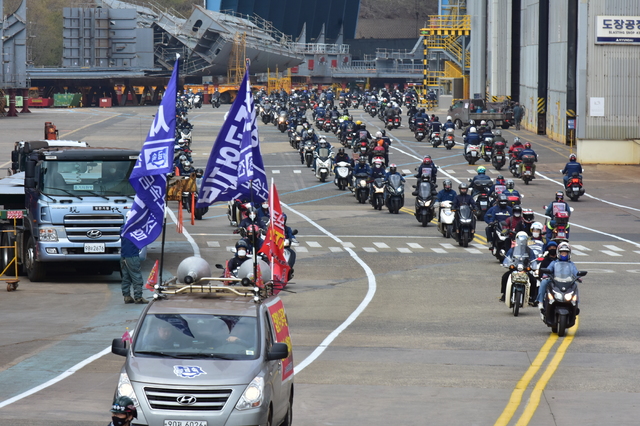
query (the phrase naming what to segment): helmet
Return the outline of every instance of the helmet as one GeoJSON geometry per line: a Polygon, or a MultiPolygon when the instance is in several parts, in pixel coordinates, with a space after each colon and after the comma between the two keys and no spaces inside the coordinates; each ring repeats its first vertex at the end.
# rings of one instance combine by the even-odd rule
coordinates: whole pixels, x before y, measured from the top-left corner
{"type": "Polygon", "coordinates": [[[366,162],[366,157],[364,156],[360,156],[358,160],[360,162],[358,163],[365,164],[366,162]]]}
{"type": "Polygon", "coordinates": [[[378,131],[375,136],[378,138],[381,138],[382,136],[382,132],[378,131]]]}
{"type": "Polygon", "coordinates": [[[481,121],[480,125],[483,126],[485,126],[487,124],[485,120],[481,120],[481,121]]]}
{"type": "Polygon", "coordinates": [[[561,242],[558,246],[557,251],[558,255],[558,259],[562,261],[567,261],[570,259],[571,249],[569,243],[565,242],[561,242]]]}
{"type": "Polygon", "coordinates": [[[462,194],[466,194],[468,190],[468,184],[464,183],[460,183],[459,186],[459,192],[462,194]],[[464,193],[463,191],[464,189],[464,193]]]}
{"type": "Polygon", "coordinates": [[[469,125],[472,126],[476,125],[475,124],[475,121],[472,119],[469,120],[469,125]]]}
{"type": "Polygon", "coordinates": [[[396,164],[390,164],[389,168],[389,172],[391,173],[395,173],[397,169],[397,168],[396,164]]]}
{"type": "Polygon", "coordinates": [[[523,231],[519,231],[516,235],[515,240],[516,238],[516,245],[526,245],[526,244],[528,240],[528,235],[527,233],[523,231]]]}
{"type": "Polygon", "coordinates": [[[505,179],[503,175],[498,175],[496,179],[496,184],[499,185],[504,185],[505,183],[505,179]]]}
{"type": "Polygon", "coordinates": [[[319,146],[324,148],[325,147],[327,146],[327,141],[323,139],[321,139],[318,144],[319,146]]]}
{"type": "Polygon", "coordinates": [[[469,133],[477,133],[477,131],[476,127],[472,127],[469,129],[469,133]]]}
{"type": "Polygon", "coordinates": [[[130,398],[126,396],[121,396],[114,399],[111,410],[110,409],[111,413],[116,413],[129,415],[130,414],[135,418],[137,418],[137,410],[135,406],[134,401],[130,398]]]}
{"type": "Polygon", "coordinates": [[[361,129],[366,129],[366,125],[367,124],[363,123],[360,125],[361,129]]]}
{"type": "Polygon", "coordinates": [[[575,161],[577,158],[577,156],[573,153],[571,154],[570,155],[569,160],[571,161],[575,161]]]}
{"type": "Polygon", "coordinates": [[[383,137],[387,136],[386,135],[386,131],[387,130],[383,129],[379,131],[381,132],[383,137]]]}
{"type": "Polygon", "coordinates": [[[399,106],[397,102],[393,102],[392,105],[394,108],[398,108],[399,106]]]}
{"type": "Polygon", "coordinates": [[[248,252],[250,247],[248,243],[244,240],[240,240],[235,244],[236,252],[239,256],[246,256],[247,252],[248,252]],[[244,250],[244,254],[239,251],[244,250]]]}
{"type": "Polygon", "coordinates": [[[430,155],[426,155],[423,159],[423,164],[431,164],[432,162],[431,156],[430,155]]]}
{"type": "Polygon", "coordinates": [[[344,154],[345,153],[345,149],[343,148],[341,148],[337,151],[341,154],[344,154]]]}
{"type": "Polygon", "coordinates": [[[519,137],[515,137],[514,140],[514,144],[519,143],[520,143],[520,141],[519,137]]]}
{"type": "Polygon", "coordinates": [[[447,116],[447,121],[451,121],[452,119],[452,117],[451,116],[447,116]]]}
{"type": "Polygon", "coordinates": [[[260,229],[257,225],[253,224],[250,224],[246,229],[247,235],[252,235],[253,233],[257,233],[261,230],[260,229]]]}
{"type": "Polygon", "coordinates": [[[477,169],[477,173],[480,174],[485,174],[486,170],[485,166],[479,166],[477,169]]]}
{"type": "Polygon", "coordinates": [[[452,186],[452,184],[451,180],[447,179],[443,182],[443,186],[445,190],[451,190],[452,186]]]}
{"type": "Polygon", "coordinates": [[[534,218],[534,213],[532,209],[523,209],[523,220],[526,222],[533,222],[534,218]]]}
{"type": "Polygon", "coordinates": [[[362,125],[362,121],[358,120],[356,121],[356,125],[362,125]]]}
{"type": "Polygon", "coordinates": [[[499,129],[497,129],[493,132],[495,136],[501,136],[501,130],[499,129]]]}
{"type": "Polygon", "coordinates": [[[508,200],[506,195],[502,194],[500,194],[498,200],[498,205],[501,207],[507,207],[508,204],[508,200]]]}
{"type": "Polygon", "coordinates": [[[506,185],[507,189],[512,189],[514,188],[514,184],[513,180],[510,179],[506,181],[506,185]]]}
{"type": "Polygon", "coordinates": [[[517,205],[516,205],[512,207],[513,215],[516,217],[520,217],[522,213],[522,209],[521,206],[517,205]]]}
{"type": "Polygon", "coordinates": [[[555,197],[556,201],[562,201],[564,197],[564,195],[562,191],[558,191],[557,193],[556,191],[555,197]]]}
{"type": "Polygon", "coordinates": [[[307,131],[308,135],[312,135],[314,134],[314,130],[313,128],[309,128],[307,131]]]}
{"type": "Polygon", "coordinates": [[[537,238],[541,236],[542,234],[543,229],[543,225],[539,222],[535,222],[531,225],[530,229],[531,233],[534,238],[537,238]]]}
{"type": "Polygon", "coordinates": [[[426,112],[425,108],[421,108],[419,111],[419,112],[424,114],[426,112]]]}
{"type": "Polygon", "coordinates": [[[554,241],[550,241],[547,245],[547,251],[549,255],[556,256],[557,254],[557,248],[558,244],[554,241]]]}
{"type": "Polygon", "coordinates": [[[526,149],[530,149],[531,148],[531,144],[528,142],[527,141],[524,145],[524,146],[526,149]]]}

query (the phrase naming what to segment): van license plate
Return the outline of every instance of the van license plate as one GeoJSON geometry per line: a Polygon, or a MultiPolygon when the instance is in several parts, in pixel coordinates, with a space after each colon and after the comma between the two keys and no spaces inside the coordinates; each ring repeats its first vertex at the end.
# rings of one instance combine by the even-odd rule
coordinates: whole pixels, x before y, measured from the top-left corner
{"type": "Polygon", "coordinates": [[[87,253],[104,253],[105,251],[105,247],[104,243],[85,243],[84,246],[84,252],[87,253]]]}
{"type": "Polygon", "coordinates": [[[181,420],[164,420],[164,426],[207,426],[207,421],[203,421],[181,420]]]}

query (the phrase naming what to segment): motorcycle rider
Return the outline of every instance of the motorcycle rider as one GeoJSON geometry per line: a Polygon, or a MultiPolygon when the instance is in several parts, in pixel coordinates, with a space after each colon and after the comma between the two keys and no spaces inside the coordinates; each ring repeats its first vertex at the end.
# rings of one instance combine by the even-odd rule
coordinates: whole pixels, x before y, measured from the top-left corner
{"type": "Polygon", "coordinates": [[[532,236],[531,231],[530,229],[535,220],[535,215],[532,209],[528,209],[526,208],[522,210],[523,223],[524,229],[523,229],[530,237],[532,236]]]}
{"type": "Polygon", "coordinates": [[[312,167],[312,172],[315,173],[316,165],[316,158],[318,157],[320,149],[325,148],[329,150],[330,157],[333,153],[333,149],[329,142],[326,140],[324,136],[322,136],[322,137],[318,139],[318,144],[317,142],[316,147],[314,150],[314,159],[312,167]]]}
{"type": "Polygon", "coordinates": [[[518,198],[522,198],[521,197],[520,193],[516,190],[514,188],[515,185],[513,180],[510,179],[506,181],[506,190],[502,193],[508,196],[517,196],[518,198]]]}
{"type": "Polygon", "coordinates": [[[126,396],[119,396],[114,399],[111,409],[112,416],[112,420],[109,426],[129,426],[134,418],[137,418],[137,410],[134,401],[130,398],[126,396]]]}
{"type": "MultiPolygon", "coordinates": [[[[531,147],[531,145],[528,141],[524,144],[524,148],[520,153],[517,158],[518,160],[522,160],[523,155],[533,155],[535,158],[534,163],[532,166],[532,175],[535,176],[536,167],[535,162],[539,161],[538,160],[537,154],[535,152],[531,147]]],[[[519,172],[521,176],[522,175],[524,171],[524,163],[520,163],[520,168],[519,172]]]]}
{"type": "Polygon", "coordinates": [[[453,201],[457,195],[456,191],[452,189],[452,184],[451,180],[447,179],[443,181],[443,189],[439,191],[436,198],[436,202],[434,204],[434,211],[438,212],[438,221],[440,217],[439,211],[440,203],[445,201],[449,201],[453,202],[453,201]]]}
{"type": "Polygon", "coordinates": [[[447,116],[447,121],[443,124],[442,128],[444,132],[445,131],[448,129],[454,129],[455,131],[455,126],[452,120],[452,118],[451,116],[447,116]]]}
{"type": "MultiPolygon", "coordinates": [[[[574,263],[570,260],[571,248],[568,242],[561,242],[557,247],[557,260],[551,262],[547,268],[551,271],[551,275],[553,275],[556,265],[560,262],[568,262],[570,265],[571,273],[577,276],[578,270],[574,263]]],[[[543,300],[546,294],[547,287],[550,281],[549,274],[544,274],[540,286],[536,300],[539,304],[538,306],[542,316],[544,312],[544,307],[543,300]]],[[[579,296],[578,289],[576,289],[576,296],[579,296]]]]}
{"type": "MultiPolygon", "coordinates": [[[[344,148],[340,147],[342,148],[339,148],[338,153],[334,158],[333,160],[334,164],[334,175],[336,172],[337,164],[340,162],[344,162],[348,163],[353,169],[354,163],[353,159],[346,153],[344,148]]],[[[351,186],[352,180],[350,175],[348,178],[348,186],[351,186]]]]}
{"type": "Polygon", "coordinates": [[[478,166],[477,170],[477,175],[473,178],[471,182],[472,190],[472,196],[478,192],[479,187],[486,183],[491,184],[491,178],[486,175],[486,166],[478,166]]]}
{"type": "Polygon", "coordinates": [[[582,174],[583,170],[581,164],[577,162],[577,156],[573,153],[569,156],[569,161],[561,172],[564,175],[563,178],[565,188],[566,189],[569,178],[572,177],[574,173],[577,173],[579,178],[582,178],[582,174]]]}
{"type": "MultiPolygon", "coordinates": [[[[430,155],[426,155],[423,159],[422,163],[417,169],[416,177],[417,181],[416,186],[419,186],[423,179],[423,169],[430,170],[429,182],[433,185],[432,191],[435,191],[435,188],[437,176],[437,166],[434,164],[430,155]]],[[[417,188],[412,194],[413,196],[417,196],[418,192],[417,188]]]]}
{"type": "Polygon", "coordinates": [[[311,140],[314,146],[314,151],[317,151],[319,144],[319,140],[325,140],[323,135],[320,139],[312,128],[302,130],[302,142],[300,143],[299,152],[302,165],[305,161],[304,156],[304,146],[306,141],[311,140]]]}
{"type": "MultiPolygon", "coordinates": [[[[537,257],[533,251],[528,245],[528,235],[524,232],[520,232],[516,235],[515,242],[515,246],[508,251],[502,265],[505,267],[515,266],[515,262],[518,260],[522,260],[525,267],[532,265],[536,261],[537,257]]],[[[533,304],[535,299],[536,283],[536,279],[530,271],[527,274],[529,278],[530,286],[530,298],[529,303],[533,304]]],[[[512,271],[510,269],[502,275],[501,286],[501,291],[500,302],[504,302],[507,282],[512,271]]]]}
{"type": "Polygon", "coordinates": [[[494,238],[494,229],[496,222],[501,222],[506,220],[513,215],[513,211],[511,207],[508,206],[508,201],[506,195],[501,194],[498,199],[498,203],[494,206],[488,209],[484,217],[485,221],[489,226],[485,228],[487,240],[490,244],[490,250],[493,251],[495,247],[494,238]]]}
{"type": "Polygon", "coordinates": [[[442,129],[442,125],[439,121],[438,117],[433,116],[433,120],[429,123],[431,131],[431,137],[433,137],[436,133],[439,135],[442,129]]]}
{"type": "Polygon", "coordinates": [[[469,131],[464,139],[465,152],[466,152],[466,148],[468,144],[476,145],[480,145],[480,138],[475,127],[470,127],[469,131]]]}
{"type": "Polygon", "coordinates": [[[227,264],[227,268],[229,272],[232,272],[240,267],[245,261],[249,260],[248,255],[250,251],[250,245],[244,240],[242,239],[237,242],[235,246],[236,250],[234,257],[229,260],[227,264]]]}
{"type": "Polygon", "coordinates": [[[384,179],[386,175],[386,171],[382,159],[375,159],[371,167],[371,171],[369,176],[370,186],[370,191],[369,202],[372,203],[373,199],[373,180],[380,178],[384,179]]]}
{"type": "MultiPolygon", "coordinates": [[[[545,214],[547,216],[550,218],[547,223],[546,237],[548,241],[552,240],[553,236],[553,231],[556,226],[556,222],[555,218],[557,213],[561,211],[567,212],[569,218],[571,214],[571,210],[568,204],[564,200],[564,193],[561,191],[556,191],[555,201],[549,204],[546,209],[545,214]]],[[[567,240],[569,235],[569,225],[567,222],[566,228],[567,236],[567,240]]]]}
{"type": "Polygon", "coordinates": [[[491,188],[490,193],[490,195],[496,197],[505,190],[506,190],[506,182],[504,176],[502,175],[498,175],[494,184],[491,188]],[[500,188],[500,192],[496,194],[496,186],[503,187],[505,187],[505,188],[500,188]]]}
{"type": "Polygon", "coordinates": [[[475,121],[472,119],[469,120],[469,125],[465,128],[462,134],[463,135],[463,139],[466,139],[466,137],[470,131],[471,128],[475,128],[475,121]]]}
{"type": "MultiPolygon", "coordinates": [[[[475,229],[475,218],[476,204],[472,197],[468,192],[468,184],[464,183],[459,183],[459,193],[454,199],[452,203],[452,211],[455,212],[463,205],[467,205],[471,208],[472,214],[472,229],[475,229]]],[[[458,219],[454,223],[454,230],[458,230],[458,219]]]]}
{"type": "Polygon", "coordinates": [[[502,142],[506,143],[507,142],[502,135],[501,131],[500,129],[496,129],[493,133],[493,135],[494,143],[499,141],[502,142]]]}

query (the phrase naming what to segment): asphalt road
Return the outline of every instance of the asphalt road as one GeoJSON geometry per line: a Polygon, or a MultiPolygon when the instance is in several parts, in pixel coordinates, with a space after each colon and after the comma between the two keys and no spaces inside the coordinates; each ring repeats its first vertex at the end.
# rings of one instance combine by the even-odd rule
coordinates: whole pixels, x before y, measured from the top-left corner
{"type": "MultiPolygon", "coordinates": [[[[639,411],[640,347],[636,313],[640,267],[640,203],[638,196],[640,169],[636,166],[585,165],[586,196],[573,204],[571,239],[578,268],[589,272],[581,287],[581,316],[567,337],[556,339],[541,321],[537,309],[526,307],[517,318],[498,299],[502,269],[486,248],[483,226],[478,227],[477,238],[467,250],[442,237],[433,225],[423,229],[412,215],[411,178],[408,182],[405,209],[397,216],[359,204],[349,192],[340,192],[332,182],[320,184],[277,128],[260,124],[261,149],[269,177],[274,177],[290,226],[299,230],[293,293],[283,294],[291,329],[296,368],[294,418],[297,425],[585,425],[636,425],[639,411]]],[[[118,273],[108,276],[55,276],[45,283],[31,283],[24,276],[17,291],[0,295],[0,425],[105,425],[109,420],[109,408],[123,359],[105,351],[113,340],[135,325],[141,306],[122,304],[118,273]]],[[[55,122],[62,138],[87,140],[92,146],[141,147],[156,110],[152,106],[108,109],[49,109],[0,120],[0,157],[9,160],[14,140],[42,138],[44,121],[55,122]]],[[[174,224],[168,225],[164,276],[174,273],[181,259],[194,254],[193,240],[203,258],[215,265],[231,257],[227,249],[237,241],[222,206],[213,206],[202,221],[185,225],[185,234],[178,234],[174,224]]],[[[540,213],[560,187],[562,169],[570,148],[529,132],[502,131],[510,142],[515,135],[531,143],[540,156],[537,179],[527,186],[516,180],[516,188],[525,196],[523,205],[540,213]]],[[[416,141],[405,127],[393,132],[392,162],[411,173],[427,152],[441,168],[438,176],[464,182],[475,168],[465,163],[459,146],[451,151],[416,141]]],[[[195,166],[204,167],[226,108],[191,110],[195,166]]],[[[160,243],[154,243],[142,268],[148,272],[160,252],[160,243]]],[[[371,131],[383,123],[356,110],[355,117],[366,120],[371,131]]],[[[490,177],[499,174],[488,165],[490,177]]]]}

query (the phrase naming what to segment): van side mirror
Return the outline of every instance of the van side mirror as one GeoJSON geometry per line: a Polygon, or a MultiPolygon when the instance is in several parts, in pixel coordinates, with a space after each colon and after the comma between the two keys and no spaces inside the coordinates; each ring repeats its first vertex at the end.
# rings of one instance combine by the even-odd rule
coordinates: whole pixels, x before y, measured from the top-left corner
{"type": "Polygon", "coordinates": [[[286,343],[273,343],[271,350],[267,354],[267,360],[271,361],[272,360],[277,360],[287,358],[289,354],[288,347],[286,343]]]}
{"type": "Polygon", "coordinates": [[[112,353],[118,355],[123,356],[127,356],[127,354],[128,350],[126,342],[121,339],[123,338],[115,338],[117,339],[113,339],[112,344],[112,350],[111,348],[112,353]]]}

